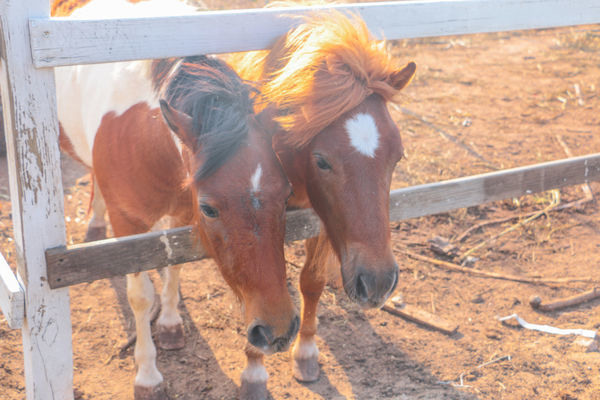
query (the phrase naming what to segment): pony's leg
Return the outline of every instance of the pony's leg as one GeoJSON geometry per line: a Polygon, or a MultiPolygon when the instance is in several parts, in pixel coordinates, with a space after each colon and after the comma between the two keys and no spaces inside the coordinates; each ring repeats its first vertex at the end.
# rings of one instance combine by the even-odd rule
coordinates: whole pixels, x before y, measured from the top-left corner
{"type": "Polygon", "coordinates": [[[256,350],[249,344],[247,344],[245,352],[247,357],[247,363],[246,367],[242,373],[241,377],[240,400],[266,400],[268,397],[267,386],[266,386],[268,375],[267,371],[263,364],[263,354],[256,350]]]}
{"type": "Polygon", "coordinates": [[[300,276],[300,289],[302,297],[301,316],[301,323],[298,337],[292,349],[294,378],[302,382],[312,382],[318,380],[319,373],[318,357],[319,353],[315,339],[318,324],[317,313],[318,302],[328,278],[327,269],[332,260],[333,255],[328,239],[322,232],[318,237],[309,239],[305,243],[307,255],[305,264],[300,276]]]}
{"type": "MultiPolygon", "coordinates": [[[[162,383],[163,378],[156,365],[157,352],[151,335],[151,309],[154,302],[154,286],[147,272],[141,272],[127,275],[127,295],[129,303],[134,315],[136,331],[136,341],[134,351],[134,358],[137,370],[134,387],[134,400],[160,400],[167,399],[162,383]]],[[[119,237],[149,231],[149,226],[144,221],[132,218],[121,211],[109,208],[109,215],[115,236],[119,237]]]]}
{"type": "Polygon", "coordinates": [[[167,350],[180,349],[184,347],[184,337],[183,322],[177,308],[180,299],[179,290],[180,274],[181,266],[170,266],[164,269],[163,278],[163,287],[161,295],[161,310],[160,315],[157,321],[159,346],[163,349],[167,350]]]}
{"type": "MultiPolygon", "coordinates": [[[[162,349],[169,350],[179,349],[183,348],[185,343],[184,336],[183,321],[177,308],[180,300],[180,277],[181,265],[165,267],[162,277],[163,281],[163,286],[161,294],[161,311],[157,321],[158,335],[158,341],[159,345],[162,349]]],[[[189,223],[189,217],[185,214],[170,218],[169,224],[171,227],[183,226],[189,223]]]]}
{"type": "Polygon", "coordinates": [[[151,329],[151,309],[154,299],[154,287],[147,273],[142,271],[141,273],[127,275],[127,292],[129,302],[135,317],[137,338],[134,353],[135,362],[137,366],[137,373],[135,379],[134,394],[135,400],[156,400],[166,398],[161,386],[163,378],[156,366],[156,349],[152,340],[151,329]]]}
{"type": "Polygon", "coordinates": [[[97,184],[96,179],[92,178],[93,184],[91,205],[92,209],[92,218],[89,223],[85,238],[85,242],[89,242],[106,238],[107,223],[105,217],[106,211],[106,207],[104,199],[97,184]]]}

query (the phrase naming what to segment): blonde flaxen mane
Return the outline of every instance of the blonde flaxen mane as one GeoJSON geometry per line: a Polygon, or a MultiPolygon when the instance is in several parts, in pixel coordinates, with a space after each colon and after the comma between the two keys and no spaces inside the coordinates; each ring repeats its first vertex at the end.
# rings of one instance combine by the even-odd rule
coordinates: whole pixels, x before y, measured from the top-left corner
{"type": "Polygon", "coordinates": [[[307,144],[321,131],[335,120],[361,103],[371,94],[377,93],[387,101],[393,101],[399,92],[392,84],[392,78],[398,67],[383,41],[374,40],[363,20],[354,15],[349,17],[335,10],[325,10],[302,18],[303,22],[277,41],[270,52],[256,52],[247,56],[240,62],[234,62],[238,71],[244,78],[260,82],[264,104],[273,104],[279,111],[276,119],[287,133],[287,142],[297,148],[307,144]]]}

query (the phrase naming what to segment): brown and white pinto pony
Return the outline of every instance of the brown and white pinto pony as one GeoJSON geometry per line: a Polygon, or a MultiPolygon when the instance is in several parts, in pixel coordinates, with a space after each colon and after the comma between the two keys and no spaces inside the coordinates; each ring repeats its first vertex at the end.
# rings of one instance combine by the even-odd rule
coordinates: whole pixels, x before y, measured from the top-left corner
{"type": "MultiPolygon", "coordinates": [[[[163,216],[170,216],[174,226],[193,224],[206,251],[216,262],[222,274],[243,304],[248,341],[253,347],[248,349],[249,363],[242,377],[242,391],[248,391],[266,372],[259,361],[262,355],[285,350],[296,335],[299,322],[287,288],[283,250],[285,202],[290,193],[289,184],[272,150],[270,136],[253,114],[248,87],[220,60],[207,57],[190,57],[181,61],[143,62],[90,66],[57,71],[59,118],[63,134],[69,139],[81,160],[85,159],[76,142],[84,132],[93,136],[91,167],[99,193],[103,196],[112,228],[117,237],[149,231],[163,216]],[[80,83],[93,81],[101,84],[93,93],[80,83]],[[160,100],[160,109],[152,88],[154,83],[165,100],[160,100]],[[95,126],[86,111],[97,116],[95,126]],[[139,95],[143,93],[150,96],[144,100],[139,95]]],[[[154,298],[153,286],[146,272],[127,275],[128,298],[135,316],[137,337],[135,359],[138,368],[135,383],[136,399],[161,398],[160,387],[162,377],[155,364],[156,353],[150,330],[150,311],[154,298]]],[[[180,266],[170,266],[165,273],[161,313],[157,322],[160,346],[167,349],[183,348],[183,325],[177,309],[180,266]]]]}
{"type": "MultiPolygon", "coordinates": [[[[204,249],[216,262],[223,276],[242,304],[248,342],[248,364],[242,375],[242,397],[266,397],[266,371],[262,363],[262,355],[286,350],[297,334],[299,319],[286,286],[285,260],[283,252],[285,204],[291,192],[291,187],[272,149],[271,137],[259,115],[255,115],[251,98],[252,88],[221,60],[203,55],[179,60],[142,61],[57,68],[55,72],[62,146],[91,169],[95,184],[96,205],[95,229],[105,224],[102,207],[104,203],[115,235],[120,236],[142,233],[150,230],[163,216],[170,216],[173,226],[194,225],[204,249]]],[[[166,397],[161,384],[163,378],[156,366],[156,350],[151,336],[150,311],[154,298],[154,288],[146,272],[127,275],[127,295],[135,317],[137,337],[134,354],[137,369],[134,391],[136,399],[162,399],[166,397]]],[[[180,266],[171,266],[165,269],[161,299],[162,307],[157,323],[159,346],[168,349],[183,348],[183,324],[177,309],[180,266]]]]}
{"type": "Polygon", "coordinates": [[[293,369],[297,380],[308,382],[318,380],[318,351],[314,337],[317,330],[317,304],[327,279],[327,269],[333,252],[340,263],[344,289],[350,298],[365,308],[381,307],[397,285],[398,269],[390,244],[389,221],[389,196],[392,174],[397,163],[404,155],[399,131],[388,111],[386,103],[397,100],[399,93],[413,77],[416,67],[413,61],[401,68],[395,63],[384,42],[374,41],[363,20],[334,11],[322,11],[303,18],[300,24],[278,40],[268,52],[256,52],[232,58],[234,67],[243,78],[258,81],[264,104],[275,106],[275,119],[281,131],[274,138],[274,148],[293,187],[293,194],[288,205],[303,208],[313,207],[324,225],[319,237],[308,240],[306,261],[300,276],[300,289],[302,296],[301,326],[299,336],[293,348],[293,369]]]}

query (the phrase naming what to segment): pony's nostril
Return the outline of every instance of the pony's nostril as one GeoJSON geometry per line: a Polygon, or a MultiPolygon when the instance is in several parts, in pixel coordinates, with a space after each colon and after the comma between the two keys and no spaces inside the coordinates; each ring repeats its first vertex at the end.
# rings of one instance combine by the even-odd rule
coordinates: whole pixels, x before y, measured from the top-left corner
{"type": "Polygon", "coordinates": [[[356,296],[357,300],[361,303],[365,303],[368,301],[369,297],[369,292],[367,284],[365,277],[362,274],[357,277],[356,282],[356,296]]]}
{"type": "Polygon", "coordinates": [[[272,341],[272,333],[270,328],[262,325],[257,324],[248,329],[248,341],[254,346],[260,349],[264,349],[268,347],[272,341]]]}

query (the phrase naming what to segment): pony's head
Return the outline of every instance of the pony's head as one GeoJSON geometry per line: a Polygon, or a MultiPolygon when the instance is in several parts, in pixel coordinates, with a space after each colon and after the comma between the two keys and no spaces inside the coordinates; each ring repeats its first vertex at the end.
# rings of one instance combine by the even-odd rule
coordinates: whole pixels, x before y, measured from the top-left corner
{"type": "Polygon", "coordinates": [[[399,132],[385,104],[397,98],[399,91],[407,85],[414,74],[416,67],[412,62],[403,67],[397,67],[384,43],[373,40],[363,21],[331,11],[313,15],[278,41],[265,59],[263,94],[266,102],[274,104],[279,111],[275,118],[284,132],[276,137],[275,148],[293,185],[297,205],[313,207],[323,222],[332,245],[340,260],[344,287],[349,297],[365,307],[380,307],[397,285],[398,269],[391,250],[389,227],[389,191],[394,167],[404,154],[399,132]]]}
{"type": "Polygon", "coordinates": [[[285,350],[298,332],[299,320],[287,288],[283,249],[285,212],[285,205],[291,191],[290,185],[272,149],[271,137],[258,117],[253,113],[249,87],[222,61],[206,57],[185,58],[173,71],[165,72],[165,63],[153,72],[157,82],[165,81],[166,85],[161,102],[162,115],[172,131],[184,145],[184,159],[190,176],[189,181],[196,193],[196,224],[201,241],[206,251],[217,263],[223,276],[242,303],[249,342],[263,352],[268,353],[285,350]]]}

